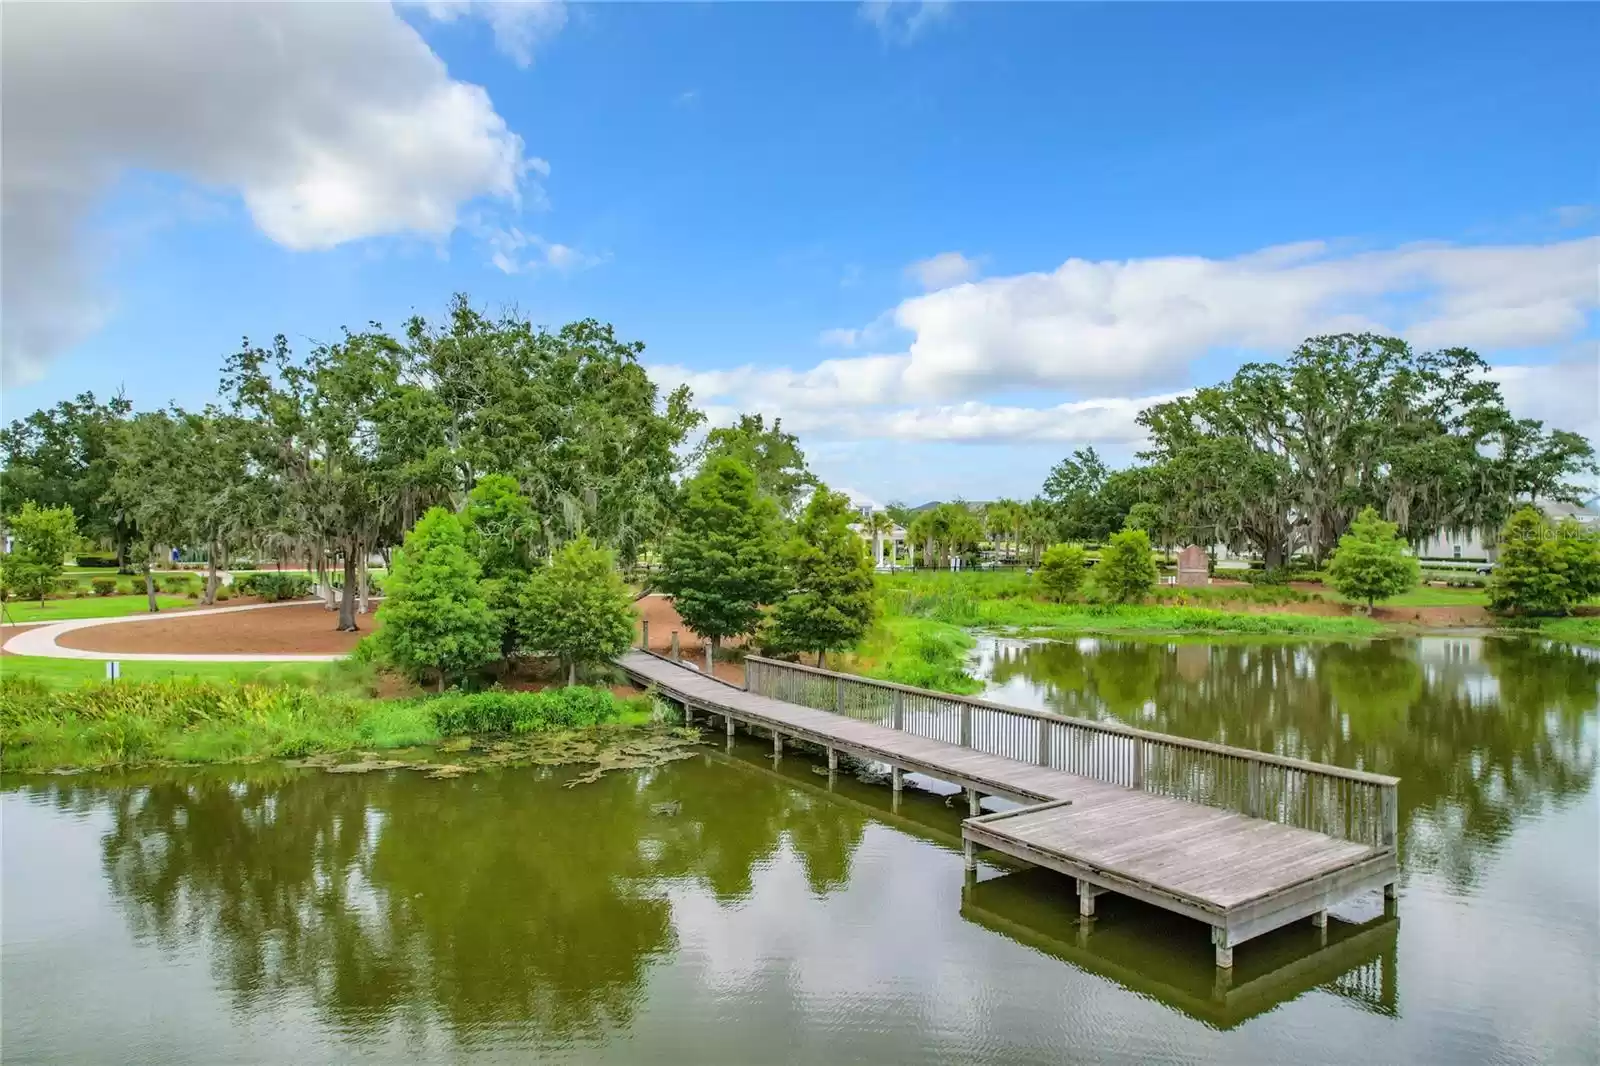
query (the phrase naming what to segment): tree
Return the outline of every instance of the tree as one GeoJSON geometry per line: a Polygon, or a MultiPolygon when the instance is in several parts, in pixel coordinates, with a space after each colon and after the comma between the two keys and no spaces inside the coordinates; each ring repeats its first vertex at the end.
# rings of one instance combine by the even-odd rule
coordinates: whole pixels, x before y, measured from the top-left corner
{"type": "Polygon", "coordinates": [[[770,427],[765,426],[764,415],[741,414],[735,426],[712,429],[708,434],[705,448],[707,457],[732,457],[747,466],[755,476],[760,491],[774,500],[785,519],[793,516],[805,491],[821,484],[809,470],[796,436],[781,431],[781,419],[775,419],[770,427]]]}
{"type": "Polygon", "coordinates": [[[132,546],[141,558],[149,612],[159,611],[153,573],[158,554],[166,548],[180,546],[188,540],[196,507],[198,486],[186,468],[194,451],[194,425],[181,410],[142,412],[120,423],[113,446],[115,466],[108,493],[136,532],[132,546]]]}
{"type": "Polygon", "coordinates": [[[1570,520],[1553,530],[1543,514],[1532,506],[1521,508],[1510,517],[1500,536],[1501,548],[1488,588],[1491,609],[1499,613],[1541,615],[1568,613],[1572,607],[1600,593],[1600,536],[1584,531],[1570,520]]]}
{"type": "Polygon", "coordinates": [[[1098,509],[1098,496],[1110,472],[1093,447],[1075,450],[1071,456],[1053,466],[1044,484],[1043,495],[1054,507],[1061,536],[1069,540],[1100,540],[1110,532],[1102,527],[1098,509]]]}
{"type": "Polygon", "coordinates": [[[1062,602],[1075,596],[1083,584],[1087,562],[1087,554],[1081,546],[1069,544],[1056,544],[1043,553],[1036,579],[1044,593],[1056,602],[1062,602]]]}
{"type": "Polygon", "coordinates": [[[1416,586],[1421,575],[1418,560],[1407,552],[1405,542],[1399,537],[1397,523],[1385,522],[1371,506],[1365,507],[1339,541],[1337,549],[1328,564],[1328,573],[1336,589],[1344,596],[1365,601],[1370,612],[1375,600],[1389,598],[1416,586]]]}
{"type": "Polygon", "coordinates": [[[631,645],[637,620],[630,591],[615,568],[614,556],[583,535],[557,549],[548,566],[539,568],[527,583],[518,625],[527,647],[557,656],[564,669],[568,685],[575,684],[578,666],[605,661],[625,651],[631,645]]]}
{"type": "Polygon", "coordinates": [[[132,404],[119,394],[103,404],[89,391],[12,423],[0,433],[0,509],[9,518],[29,500],[44,508],[70,506],[76,515],[80,535],[113,541],[120,566],[127,545],[134,534],[129,519],[108,495],[116,464],[113,446],[119,424],[131,414],[132,404]]]}
{"type": "Polygon", "coordinates": [[[988,505],[985,510],[984,519],[990,539],[997,544],[1010,544],[1012,557],[1017,553],[1021,528],[1026,519],[1026,512],[1022,504],[1010,499],[1000,499],[988,505]]]}
{"type": "Polygon", "coordinates": [[[1122,530],[1110,536],[1096,571],[1096,584],[1118,602],[1124,603],[1141,599],[1153,589],[1157,578],[1157,569],[1148,535],[1142,530],[1122,530]]]}
{"type": "Polygon", "coordinates": [[[26,501],[20,510],[9,517],[7,524],[14,541],[13,547],[5,561],[5,581],[7,590],[38,600],[42,606],[48,593],[54,590],[63,571],[65,555],[71,551],[77,535],[77,522],[72,506],[40,507],[32,501],[26,501]]]}
{"type": "Polygon", "coordinates": [[[382,625],[375,638],[380,657],[418,681],[433,680],[441,692],[448,682],[461,680],[494,659],[498,651],[497,624],[479,590],[479,565],[467,550],[465,533],[456,514],[437,506],[426,512],[404,539],[385,584],[385,598],[379,612],[382,625]]]}
{"type": "Polygon", "coordinates": [[[1259,552],[1269,567],[1279,567],[1299,548],[1320,564],[1360,509],[1370,505],[1396,522],[1407,541],[1419,541],[1440,530],[1499,526],[1519,492],[1547,491],[1592,463],[1592,453],[1565,434],[1545,438],[1537,424],[1512,421],[1481,357],[1465,347],[1417,354],[1402,340],[1368,334],[1309,338],[1283,363],[1248,363],[1229,381],[1153,407],[1139,415],[1152,443],[1145,457],[1166,468],[1160,481],[1180,525],[1259,552]]]}
{"type": "Polygon", "coordinates": [[[708,460],[686,486],[676,517],[676,527],[664,547],[660,585],[673,598],[676,609],[690,629],[708,640],[714,655],[724,639],[753,633],[762,620],[762,606],[773,602],[784,588],[776,502],[759,492],[753,473],[738,460],[724,456],[708,460]]]}
{"type": "Polygon", "coordinates": [[[534,555],[541,541],[541,526],[528,498],[521,493],[515,479],[505,475],[485,475],[470,492],[461,515],[469,549],[481,565],[483,595],[499,626],[502,657],[510,658],[524,642],[525,634],[521,626],[535,564],[534,555]]]}
{"type": "Polygon", "coordinates": [[[817,666],[823,667],[826,653],[856,645],[872,623],[874,604],[872,570],[860,539],[849,527],[851,515],[848,498],[820,486],[812,495],[783,554],[789,570],[791,589],[773,611],[774,644],[783,648],[817,652],[817,666]]]}

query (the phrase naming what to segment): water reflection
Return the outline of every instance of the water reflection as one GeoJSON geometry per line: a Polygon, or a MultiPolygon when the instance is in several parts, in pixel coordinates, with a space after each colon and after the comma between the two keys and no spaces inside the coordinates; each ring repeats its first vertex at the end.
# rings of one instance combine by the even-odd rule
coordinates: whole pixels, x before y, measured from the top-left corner
{"type": "Polygon", "coordinates": [[[749,897],[754,871],[771,862],[786,839],[817,894],[843,887],[868,820],[862,811],[835,808],[770,776],[687,772],[612,776],[579,788],[562,788],[563,771],[501,771],[439,782],[411,774],[333,775],[270,767],[133,774],[109,791],[105,778],[34,779],[25,790],[63,810],[109,809],[112,827],[101,840],[106,877],[134,932],[175,952],[199,940],[210,946],[215,977],[240,1009],[250,1010],[289,990],[308,996],[328,1024],[350,1037],[444,1024],[466,1045],[513,1027],[538,1047],[593,1039],[632,1020],[652,962],[670,958],[676,946],[668,889],[675,880],[701,886],[725,904],[749,897]]]}
{"type": "Polygon", "coordinates": [[[1439,868],[1459,890],[1469,887],[1521,817],[1587,794],[1595,775],[1594,719],[1600,696],[1600,657],[1585,649],[1541,641],[1494,638],[1426,638],[1351,644],[1173,644],[1146,641],[1086,639],[1070,642],[986,641],[978,666],[992,681],[991,698],[1092,718],[1111,718],[1144,728],[1400,776],[1401,862],[1408,871],[1439,868]]]}

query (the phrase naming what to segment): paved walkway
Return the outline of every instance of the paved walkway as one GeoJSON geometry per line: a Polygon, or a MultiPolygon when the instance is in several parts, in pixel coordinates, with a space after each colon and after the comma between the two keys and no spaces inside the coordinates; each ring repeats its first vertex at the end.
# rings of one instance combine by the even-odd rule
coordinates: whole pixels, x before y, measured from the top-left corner
{"type": "Polygon", "coordinates": [[[309,599],[269,604],[255,604],[113,617],[69,620],[48,624],[16,634],[4,642],[4,651],[12,655],[85,660],[95,660],[221,663],[230,662],[330,662],[344,659],[345,655],[247,653],[237,654],[136,653],[99,651],[64,647],[57,644],[57,638],[68,632],[105,625],[124,625],[303,605],[321,601],[309,599]]]}

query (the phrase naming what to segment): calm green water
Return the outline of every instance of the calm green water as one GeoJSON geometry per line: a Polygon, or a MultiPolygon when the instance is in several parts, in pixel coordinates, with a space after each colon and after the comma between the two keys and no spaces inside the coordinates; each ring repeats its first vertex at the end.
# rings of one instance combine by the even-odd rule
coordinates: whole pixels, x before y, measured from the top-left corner
{"type": "Polygon", "coordinates": [[[710,746],[700,758],[566,789],[567,771],[501,769],[444,781],[409,773],[337,775],[275,767],[6,780],[0,799],[3,922],[0,926],[0,1049],[7,1063],[419,1061],[816,1062],[1595,1062],[1600,859],[1594,753],[1600,657],[1505,641],[1422,639],[1353,646],[984,643],[979,661],[1003,699],[1401,774],[1403,890],[1395,918],[1374,895],[1340,907],[1325,942],[1306,924],[1240,947],[1231,984],[1217,984],[1204,929],[1112,897],[1090,931],[1077,928],[1064,879],[987,865],[969,885],[959,859],[959,804],[909,791],[895,807],[884,786],[816,774],[813,760],[791,753],[775,769],[763,741],[710,746]]]}

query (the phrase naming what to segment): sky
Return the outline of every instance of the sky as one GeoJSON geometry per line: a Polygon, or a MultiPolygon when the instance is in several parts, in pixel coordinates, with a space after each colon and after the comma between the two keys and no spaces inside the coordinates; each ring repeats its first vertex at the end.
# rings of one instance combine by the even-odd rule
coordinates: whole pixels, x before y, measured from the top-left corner
{"type": "Polygon", "coordinates": [[[1151,402],[1224,379],[1245,361],[1283,358],[1309,334],[1368,329],[1404,336],[1420,349],[1467,345],[1489,360],[1514,412],[1600,439],[1600,86],[1600,9],[1590,5],[553,4],[6,4],[1,39],[0,415],[9,420],[84,391],[123,392],[139,407],[210,402],[225,356],[282,332],[299,351],[375,321],[398,330],[413,313],[437,319],[457,291],[489,310],[514,308],[549,327],[591,316],[646,344],[645,362],[661,385],[689,384],[714,423],[759,410],[796,432],[822,479],[875,502],[1034,495],[1054,461],[1087,444],[1123,464],[1142,446],[1136,414],[1151,402]]]}

